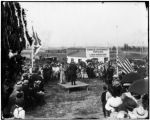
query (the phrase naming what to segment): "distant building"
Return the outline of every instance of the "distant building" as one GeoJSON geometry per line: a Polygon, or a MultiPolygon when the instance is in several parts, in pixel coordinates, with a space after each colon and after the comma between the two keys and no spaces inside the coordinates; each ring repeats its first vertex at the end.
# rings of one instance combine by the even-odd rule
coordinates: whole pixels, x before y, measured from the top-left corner
{"type": "Polygon", "coordinates": [[[86,49],[86,55],[87,59],[97,58],[99,62],[100,61],[105,62],[105,61],[109,61],[110,59],[110,52],[108,47],[89,47],[87,48],[86,49]]]}
{"type": "Polygon", "coordinates": [[[42,51],[37,54],[38,55],[40,59],[46,58],[50,58],[54,57],[58,59],[57,60],[61,62],[62,61],[66,58],[66,50],[64,49],[56,49],[52,50],[48,50],[42,51]]]}
{"type": "Polygon", "coordinates": [[[80,59],[85,62],[87,60],[86,55],[86,49],[84,48],[70,48],[68,49],[67,50],[67,62],[70,63],[72,58],[73,58],[76,63],[77,63],[79,59],[80,59]]]}
{"type": "Polygon", "coordinates": [[[104,62],[109,60],[110,58],[109,52],[109,48],[105,47],[89,47],[87,48],[71,48],[67,49],[67,61],[69,64],[72,58],[73,58],[75,62],[78,62],[79,59],[83,60],[81,61],[86,61],[88,59],[97,58],[98,60],[99,61],[104,62]]]}

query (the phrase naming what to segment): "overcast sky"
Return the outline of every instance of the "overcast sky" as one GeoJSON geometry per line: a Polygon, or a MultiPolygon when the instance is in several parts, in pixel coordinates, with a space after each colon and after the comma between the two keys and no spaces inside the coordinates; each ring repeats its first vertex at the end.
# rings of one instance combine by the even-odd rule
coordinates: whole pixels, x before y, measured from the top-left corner
{"type": "Polygon", "coordinates": [[[69,2],[52,2],[21,2],[22,7],[26,9],[28,25],[29,32],[32,33],[31,29],[32,25],[42,41],[43,47],[60,47],[64,46],[65,47],[76,46],[74,47],[81,46],[85,47],[88,46],[114,46],[116,45],[121,46],[125,43],[130,45],[141,46],[141,45],[148,46],[148,21],[147,17],[148,17],[146,8],[144,2],[133,3],[133,2],[126,3],[106,2],[103,3],[99,2],[75,2],[77,3],[69,2]]]}

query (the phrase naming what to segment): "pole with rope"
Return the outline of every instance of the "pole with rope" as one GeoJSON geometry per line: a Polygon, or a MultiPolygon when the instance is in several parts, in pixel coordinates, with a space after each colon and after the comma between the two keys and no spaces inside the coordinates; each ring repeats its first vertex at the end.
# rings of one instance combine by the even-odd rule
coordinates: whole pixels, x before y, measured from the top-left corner
{"type": "MultiPolygon", "coordinates": [[[[34,64],[33,66],[34,62],[34,43],[35,41],[33,37],[32,49],[32,51],[31,62],[32,68],[32,72],[33,70],[34,64]]],[[[34,34],[34,30],[32,25],[33,34],[34,34]]]]}
{"type": "Polygon", "coordinates": [[[117,65],[118,55],[118,45],[117,47],[116,55],[117,61],[116,59],[117,69],[117,78],[119,74],[118,63],[117,65]]]}
{"type": "Polygon", "coordinates": [[[32,56],[31,61],[32,69],[33,71],[33,61],[34,63],[33,58],[34,58],[33,51],[34,50],[33,47],[34,47],[32,43],[32,54],[31,58],[32,56]]]}
{"type": "MultiPolygon", "coordinates": [[[[116,59],[117,71],[117,78],[119,74],[118,63],[117,65],[118,57],[118,45],[117,43],[116,52],[116,59]]],[[[118,26],[116,24],[116,42],[117,40],[117,30],[118,26]]]]}

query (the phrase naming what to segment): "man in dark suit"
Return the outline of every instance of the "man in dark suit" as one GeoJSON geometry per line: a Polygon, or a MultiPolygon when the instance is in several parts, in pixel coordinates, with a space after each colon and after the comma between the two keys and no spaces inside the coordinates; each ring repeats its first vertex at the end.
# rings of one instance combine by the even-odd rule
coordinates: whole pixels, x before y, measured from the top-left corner
{"type": "Polygon", "coordinates": [[[76,85],[75,80],[76,82],[77,74],[76,76],[77,67],[74,61],[74,59],[71,59],[71,62],[69,66],[69,77],[71,81],[72,86],[73,85],[76,85]]]}
{"type": "Polygon", "coordinates": [[[102,108],[104,116],[105,118],[107,115],[107,110],[105,109],[106,101],[107,103],[106,98],[107,87],[105,86],[103,86],[103,90],[104,90],[101,96],[102,108]]]}
{"type": "Polygon", "coordinates": [[[109,61],[109,65],[107,69],[107,81],[109,85],[112,85],[113,76],[114,72],[114,69],[110,62],[109,61]]]}

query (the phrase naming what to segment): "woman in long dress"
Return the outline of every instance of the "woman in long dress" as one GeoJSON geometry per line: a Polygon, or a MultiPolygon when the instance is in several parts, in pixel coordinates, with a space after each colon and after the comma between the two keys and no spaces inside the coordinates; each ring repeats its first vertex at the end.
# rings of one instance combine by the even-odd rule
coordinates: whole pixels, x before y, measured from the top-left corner
{"type": "Polygon", "coordinates": [[[60,82],[61,84],[65,84],[66,80],[64,79],[66,79],[65,74],[65,70],[63,62],[60,67],[60,82]]]}

